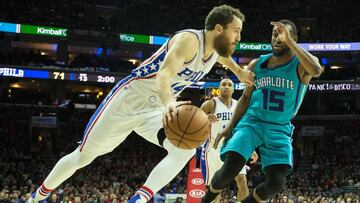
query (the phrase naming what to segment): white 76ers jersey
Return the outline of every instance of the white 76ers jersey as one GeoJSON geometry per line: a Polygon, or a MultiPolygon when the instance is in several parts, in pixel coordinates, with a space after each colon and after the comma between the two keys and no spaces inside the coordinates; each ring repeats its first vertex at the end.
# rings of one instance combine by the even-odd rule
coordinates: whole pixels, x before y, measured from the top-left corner
{"type": "Polygon", "coordinates": [[[213,98],[213,99],[215,102],[215,108],[213,114],[214,115],[217,117],[218,121],[211,124],[211,131],[210,146],[213,146],[215,139],[219,132],[227,125],[231,118],[233,113],[235,110],[237,103],[237,101],[233,99],[232,100],[231,104],[228,108],[218,97],[213,98]]]}
{"type": "MultiPolygon", "coordinates": [[[[192,33],[196,35],[199,41],[199,49],[193,59],[184,64],[182,69],[177,73],[174,79],[171,84],[174,95],[177,96],[187,87],[195,83],[205,76],[211,69],[218,60],[219,56],[215,51],[208,59],[204,60],[204,53],[205,39],[204,41],[205,34],[203,30],[190,30],[184,30],[179,32],[188,32],[192,33]]],[[[138,82],[144,83],[144,87],[141,91],[146,94],[147,91],[156,92],[155,83],[155,78],[166,55],[170,38],[155,54],[148,59],[143,62],[140,66],[133,70],[131,75],[132,79],[139,80],[138,82]]],[[[198,44],[193,45],[198,47],[198,44]]]]}

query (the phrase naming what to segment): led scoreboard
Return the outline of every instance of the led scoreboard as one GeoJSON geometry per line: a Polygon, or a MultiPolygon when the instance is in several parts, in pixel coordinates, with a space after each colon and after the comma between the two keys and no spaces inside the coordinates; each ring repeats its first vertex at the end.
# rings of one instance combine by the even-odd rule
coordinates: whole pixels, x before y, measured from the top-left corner
{"type": "Polygon", "coordinates": [[[61,70],[43,70],[23,68],[4,67],[0,67],[0,77],[17,77],[21,78],[42,79],[67,80],[73,81],[88,82],[111,83],[116,83],[124,77],[117,76],[113,74],[102,73],[74,72],[68,72],[61,70]]]}
{"type": "MultiPolygon", "coordinates": [[[[116,83],[128,75],[120,76],[119,74],[98,72],[85,72],[77,71],[55,70],[35,69],[18,67],[14,67],[0,66],[0,77],[13,77],[35,79],[45,79],[62,80],[73,81],[86,82],[109,83],[116,83]]],[[[340,81],[336,82],[322,81],[318,81],[313,83],[309,84],[308,89],[310,91],[352,91],[360,91],[360,82],[356,81],[340,81]]],[[[209,95],[216,96],[220,95],[220,91],[219,86],[220,82],[209,81],[209,82],[202,81],[198,81],[197,83],[191,85],[190,88],[205,89],[207,90],[209,95]]],[[[234,90],[242,90],[245,88],[245,84],[240,83],[236,82],[238,83],[234,83],[234,90]]]]}

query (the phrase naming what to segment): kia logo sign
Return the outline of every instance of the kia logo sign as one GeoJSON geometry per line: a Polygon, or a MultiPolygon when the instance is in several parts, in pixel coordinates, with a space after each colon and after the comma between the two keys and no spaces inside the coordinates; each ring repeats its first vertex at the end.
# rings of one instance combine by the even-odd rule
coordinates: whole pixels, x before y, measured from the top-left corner
{"type": "Polygon", "coordinates": [[[204,180],[200,178],[195,178],[191,180],[191,183],[195,185],[200,185],[204,183],[204,180]]]}
{"type": "Polygon", "coordinates": [[[189,194],[191,194],[189,195],[195,198],[203,198],[201,197],[205,196],[205,191],[198,189],[193,189],[195,190],[191,190],[189,194]]]}

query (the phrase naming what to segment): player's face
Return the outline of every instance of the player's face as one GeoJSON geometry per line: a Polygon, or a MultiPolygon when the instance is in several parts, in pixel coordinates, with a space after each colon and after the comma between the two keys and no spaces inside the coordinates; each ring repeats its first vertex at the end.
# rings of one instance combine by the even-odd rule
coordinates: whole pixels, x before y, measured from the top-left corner
{"type": "Polygon", "coordinates": [[[279,40],[278,37],[279,34],[277,30],[275,28],[276,28],[275,26],[273,30],[272,32],[272,36],[271,40],[272,50],[273,55],[278,56],[282,56],[290,51],[290,48],[284,43],[279,40]]]}
{"type": "Polygon", "coordinates": [[[220,95],[225,98],[233,97],[232,96],[232,95],[234,91],[233,82],[229,79],[225,79],[220,82],[220,88],[219,86],[220,91],[220,95]]]}
{"type": "Polygon", "coordinates": [[[219,35],[215,38],[214,43],[214,47],[216,51],[220,56],[225,57],[231,56],[234,53],[237,43],[241,40],[242,22],[239,18],[235,17],[234,17],[232,22],[228,24],[226,30],[224,27],[222,30],[219,35]]]}

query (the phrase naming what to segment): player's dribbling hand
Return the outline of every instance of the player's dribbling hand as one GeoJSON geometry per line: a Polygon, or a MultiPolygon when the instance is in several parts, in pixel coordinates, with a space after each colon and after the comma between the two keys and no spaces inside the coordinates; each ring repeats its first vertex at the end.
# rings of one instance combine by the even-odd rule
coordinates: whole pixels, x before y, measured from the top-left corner
{"type": "Polygon", "coordinates": [[[218,118],[213,114],[208,114],[208,118],[211,123],[219,121],[218,120],[218,118]]]}
{"type": "Polygon", "coordinates": [[[192,104],[191,103],[191,101],[176,101],[169,103],[165,110],[163,118],[163,125],[166,129],[168,122],[171,122],[173,117],[176,116],[177,111],[177,107],[184,105],[192,104]]]}
{"type": "Polygon", "coordinates": [[[224,139],[224,143],[231,137],[232,133],[232,128],[228,126],[227,126],[223,129],[222,129],[215,139],[214,146],[215,149],[217,149],[218,145],[223,137],[224,139]]]}

